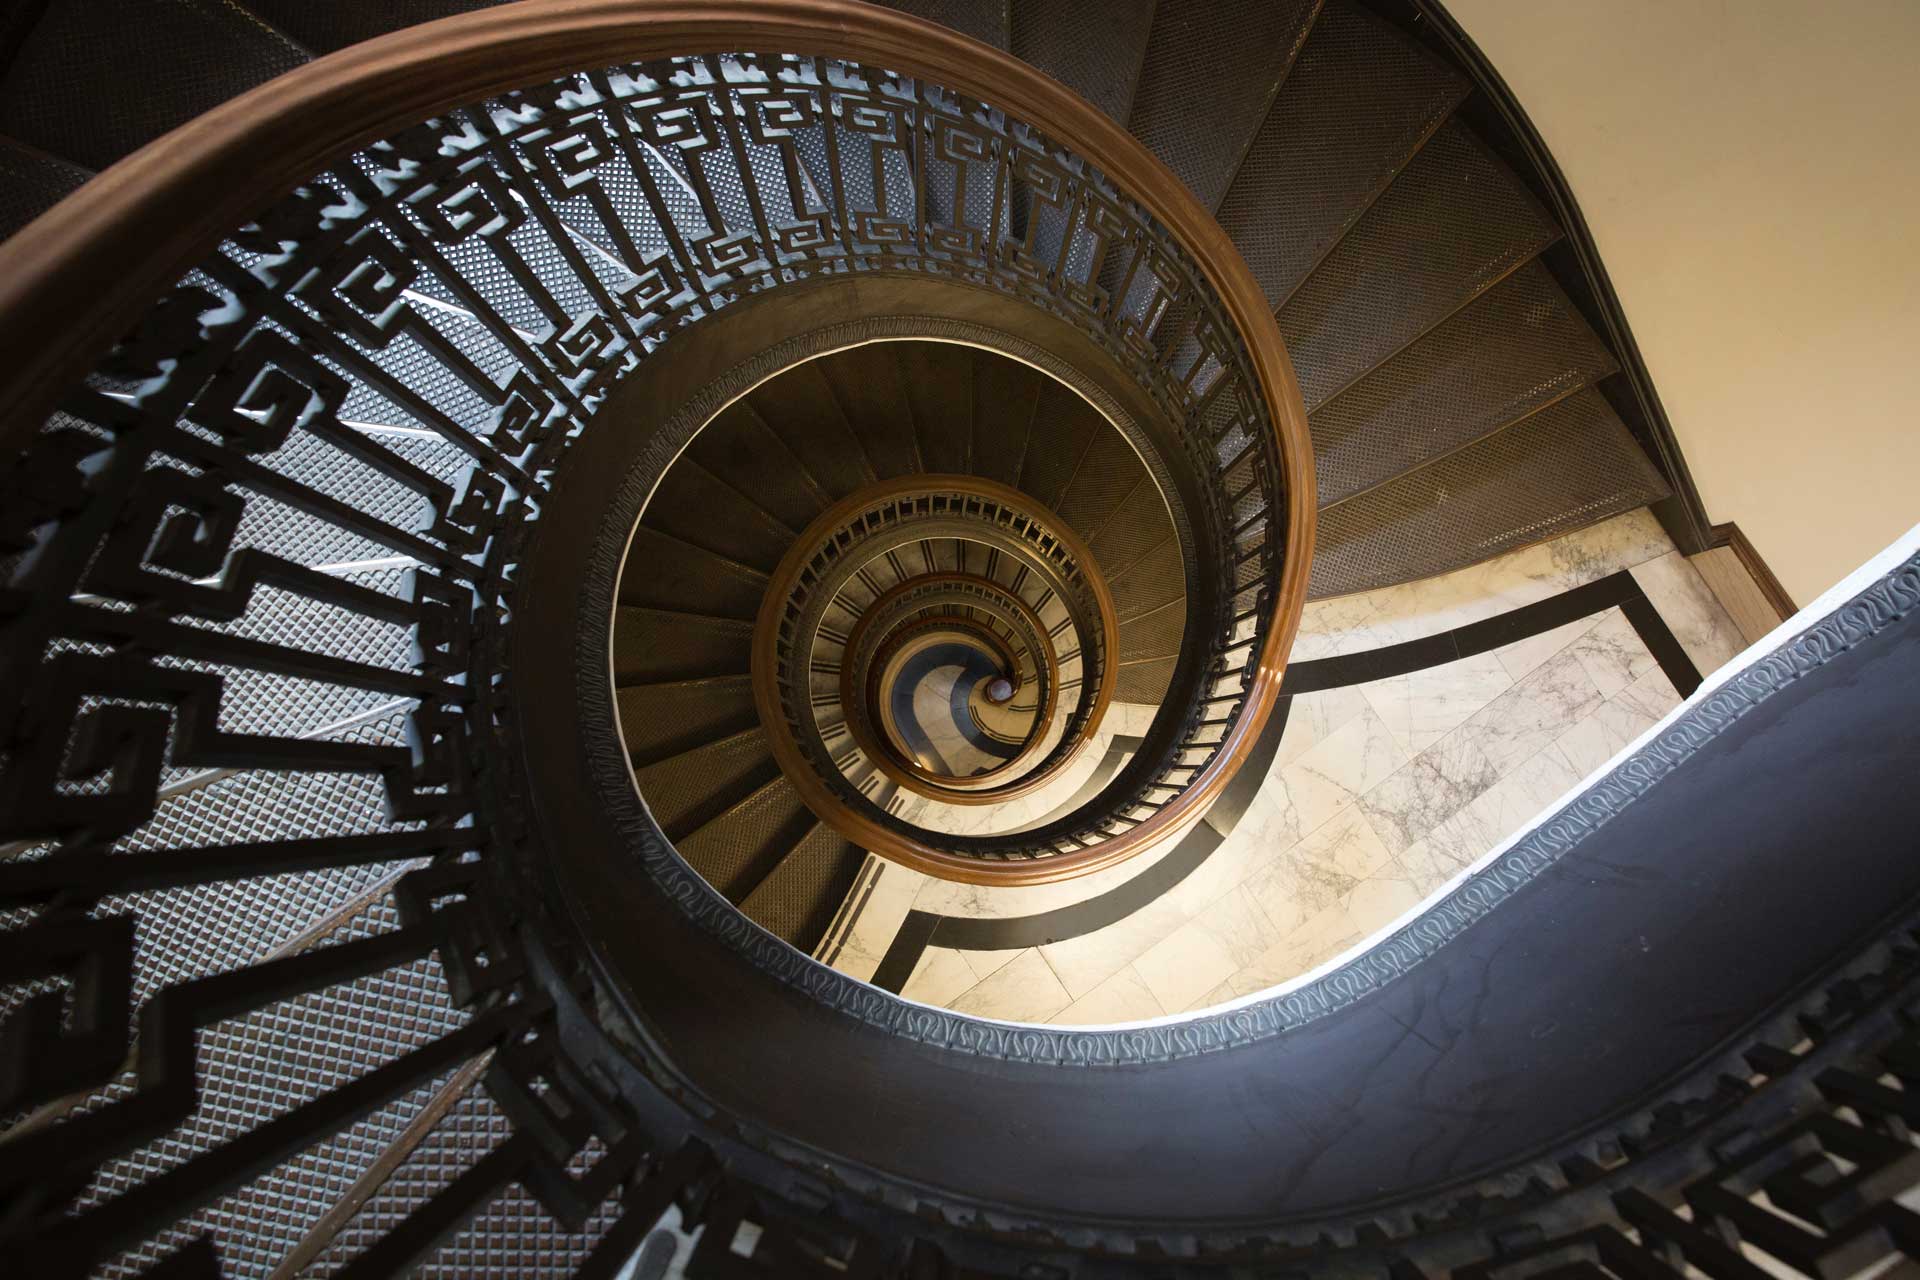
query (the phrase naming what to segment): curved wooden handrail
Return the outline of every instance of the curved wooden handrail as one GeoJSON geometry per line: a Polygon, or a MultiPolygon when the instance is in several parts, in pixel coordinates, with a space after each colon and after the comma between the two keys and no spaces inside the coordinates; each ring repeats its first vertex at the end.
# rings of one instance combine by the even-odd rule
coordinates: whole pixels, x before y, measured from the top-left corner
{"type": "MultiPolygon", "coordinates": [[[[1091,872],[1196,822],[1251,749],[1275,703],[1305,599],[1315,519],[1312,453],[1301,393],[1267,300],[1225,231],[1170,170],[1110,117],[1059,83],[1009,55],[945,28],[854,0],[523,0],[395,32],[319,59],[240,95],[119,161],[0,247],[0,445],[19,447],[161,294],[235,230],[293,188],[355,150],[451,108],[595,67],[671,56],[753,51],[847,57],[925,79],[989,103],[1069,145],[1158,221],[1190,256],[1243,340],[1274,426],[1284,485],[1286,550],[1264,646],[1254,662],[1247,703],[1216,756],[1175,802],[1122,836],[1079,854],[999,867],[995,882],[1021,883],[1091,872]]],[[[965,880],[994,869],[971,863],[937,872],[965,880]]]]}

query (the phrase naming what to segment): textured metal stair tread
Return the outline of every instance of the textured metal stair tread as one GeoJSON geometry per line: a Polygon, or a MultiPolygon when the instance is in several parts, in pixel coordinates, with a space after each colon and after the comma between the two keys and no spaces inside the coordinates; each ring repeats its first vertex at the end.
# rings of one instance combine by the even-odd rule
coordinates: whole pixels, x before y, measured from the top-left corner
{"type": "Polygon", "coordinates": [[[1221,0],[1208,5],[1162,4],[1156,7],[1147,55],[1128,121],[1130,130],[1180,178],[1209,210],[1217,206],[1308,34],[1320,0],[1221,0]]]}
{"type": "Polygon", "coordinates": [[[724,410],[696,435],[685,454],[790,528],[803,529],[831,503],[831,499],[790,450],[788,446],[746,401],[739,401],[724,410]]]}
{"type": "Polygon", "coordinates": [[[378,0],[377,4],[344,0],[316,3],[312,0],[242,0],[247,9],[317,55],[328,53],[385,33],[459,13],[490,7],[504,0],[378,0]]]}
{"type": "Polygon", "coordinates": [[[933,342],[900,343],[897,355],[905,393],[905,408],[916,430],[919,456],[929,472],[940,474],[966,474],[971,456],[973,350],[956,344],[933,342]]]}
{"type": "Polygon", "coordinates": [[[1185,596],[1185,572],[1181,550],[1177,542],[1170,540],[1126,568],[1109,576],[1108,584],[1118,620],[1127,620],[1160,608],[1185,596]]]}
{"type": "Polygon", "coordinates": [[[752,695],[750,675],[744,673],[650,684],[631,684],[615,689],[616,715],[632,766],[638,769],[692,749],[713,739],[757,726],[759,722],[752,695]]]}
{"type": "Polygon", "coordinates": [[[1186,619],[1186,613],[1183,600],[1172,604],[1122,623],[1117,628],[1118,646],[1116,660],[1125,663],[1178,655],[1186,619]]]}
{"type": "Polygon", "coordinates": [[[1667,487],[1598,390],[1588,388],[1449,456],[1322,513],[1309,597],[1323,598],[1444,572],[1543,540],[1667,496],[1667,487]]]}
{"type": "Polygon", "coordinates": [[[1091,537],[1146,474],[1145,466],[1129,444],[1118,432],[1108,429],[1095,436],[1053,509],[1084,540],[1091,537]]]}
{"type": "Polygon", "coordinates": [[[999,49],[1008,49],[1010,17],[1009,7],[1017,7],[1025,0],[880,0],[887,7],[944,26],[999,49]]]}
{"type": "Polygon", "coordinates": [[[1027,450],[1018,486],[1045,506],[1058,511],[1060,501],[1097,437],[1111,432],[1111,427],[1095,410],[1067,388],[1048,379],[1036,406],[1033,439],[1027,450]]]}
{"type": "Polygon", "coordinates": [[[1009,359],[976,359],[974,366],[972,448],[971,473],[1002,484],[1017,485],[1023,468],[1037,414],[1044,376],[1009,359]]]}
{"type": "Polygon", "coordinates": [[[0,131],[56,156],[98,170],[234,96],[310,60],[308,52],[235,5],[196,0],[161,5],[145,0],[87,0],[85,4],[51,3],[23,41],[0,86],[0,131]],[[76,108],[76,87],[84,87],[83,107],[76,108]]]}
{"type": "Polygon", "coordinates": [[[917,436],[899,365],[897,342],[869,343],[836,353],[817,362],[828,383],[843,414],[875,472],[883,478],[922,472],[917,436]]]}
{"type": "Polygon", "coordinates": [[[0,136],[0,239],[6,238],[49,209],[91,177],[91,170],[7,137],[0,136]]]}
{"type": "Polygon", "coordinates": [[[767,574],[771,572],[796,535],[762,508],[691,459],[684,456],[678,460],[649,499],[641,522],[687,544],[767,574]]]}
{"type": "Polygon", "coordinates": [[[793,368],[749,394],[748,401],[797,458],[802,460],[809,475],[835,501],[878,479],[871,462],[849,423],[820,367],[820,361],[809,361],[793,368]]]}
{"type": "Polygon", "coordinates": [[[734,676],[749,670],[753,626],[747,621],[622,604],[617,610],[613,629],[614,671],[616,684],[659,684],[715,676],[734,676]]]}
{"type": "Polygon", "coordinates": [[[618,592],[621,603],[747,620],[754,617],[769,580],[766,572],[705,550],[644,524],[634,530],[618,592]]]}
{"type": "Polygon", "coordinates": [[[772,779],[777,771],[764,732],[756,725],[635,770],[635,781],[648,808],[670,840],[686,836],[772,779]]]}
{"type": "Polygon", "coordinates": [[[1069,87],[1121,123],[1126,121],[1147,54],[1152,27],[1152,3],[1115,3],[1111,0],[1016,0],[1012,7],[1011,52],[1069,87]]]}
{"type": "Polygon", "coordinates": [[[1542,263],[1528,263],[1313,413],[1310,418],[1321,507],[1345,500],[1468,445],[1606,377],[1619,367],[1606,347],[1580,317],[1542,263]]]}
{"type": "Polygon", "coordinates": [[[685,839],[675,842],[680,853],[701,876],[728,900],[738,903],[802,837],[814,821],[791,782],[780,775],[707,822],[685,839]]]}
{"type": "Polygon", "coordinates": [[[1307,409],[1313,411],[1553,243],[1561,232],[1530,192],[1456,119],[1443,125],[1277,315],[1278,323],[1297,372],[1307,409]]]}
{"type": "Polygon", "coordinates": [[[1138,563],[1142,557],[1174,536],[1171,521],[1157,487],[1144,469],[1134,487],[1114,506],[1107,519],[1086,536],[1085,540],[1104,574],[1109,575],[1138,563]]]}
{"type": "Polygon", "coordinates": [[[1470,82],[1352,0],[1328,0],[1218,210],[1218,221],[1234,241],[1274,308],[1278,309],[1362,215],[1469,91],[1470,82]]]}
{"type": "Polygon", "coordinates": [[[1115,700],[1156,705],[1165,695],[1178,661],[1175,656],[1118,663],[1114,696],[1115,700]]]}
{"type": "Polygon", "coordinates": [[[818,822],[745,897],[739,908],[749,919],[804,951],[812,951],[852,887],[865,855],[827,824],[818,822]]]}

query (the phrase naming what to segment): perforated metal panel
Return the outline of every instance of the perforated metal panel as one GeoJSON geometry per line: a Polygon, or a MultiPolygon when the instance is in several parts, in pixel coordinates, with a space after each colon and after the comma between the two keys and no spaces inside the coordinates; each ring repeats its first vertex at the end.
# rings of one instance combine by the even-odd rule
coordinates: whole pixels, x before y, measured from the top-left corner
{"type": "Polygon", "coordinates": [[[1062,495],[1095,437],[1109,430],[1103,419],[1086,403],[1063,386],[1048,380],[1036,407],[1031,438],[1027,447],[1018,486],[1045,506],[1057,509],[1062,495]]]}
{"type": "Polygon", "coordinates": [[[805,834],[813,821],[793,786],[782,777],[759,790],[676,845],[679,852],[713,887],[733,901],[740,901],[805,834]]]}
{"type": "Polygon", "coordinates": [[[812,952],[851,887],[866,855],[826,824],[820,822],[741,903],[741,909],[750,919],[803,951],[812,952]]]}
{"type": "Polygon", "coordinates": [[[1524,267],[1311,415],[1320,503],[1340,501],[1476,439],[1604,377],[1617,367],[1609,351],[1574,309],[1546,269],[1536,262],[1524,267]]]}
{"type": "Polygon", "coordinates": [[[996,48],[1008,48],[1008,11],[1012,0],[878,0],[886,7],[950,28],[996,48]]]}
{"type": "Polygon", "coordinates": [[[624,741],[636,767],[652,763],[716,737],[747,728],[758,722],[749,679],[744,673],[712,679],[627,687],[616,691],[617,712],[624,741]]]}
{"type": "Polygon", "coordinates": [[[4,82],[0,82],[0,132],[60,157],[97,170],[220,103],[308,60],[307,52],[238,6],[221,0],[88,0],[84,3],[52,4],[27,38],[4,82]],[[85,97],[76,101],[75,86],[85,86],[85,97]]]}
{"type": "Polygon", "coordinates": [[[786,447],[745,402],[737,402],[704,427],[689,447],[688,455],[792,529],[802,529],[829,504],[827,495],[810,484],[803,469],[786,455],[786,447]]]}
{"type": "MultiPolygon", "coordinates": [[[[755,410],[824,491],[837,500],[875,480],[876,474],[860,442],[850,428],[844,412],[815,360],[791,369],[776,380],[753,391],[748,398],[755,410]]],[[[776,457],[763,457],[761,466],[780,465],[776,457]]]]}
{"type": "Polygon", "coordinates": [[[1083,538],[1096,534],[1112,517],[1123,501],[1138,495],[1143,484],[1151,491],[1152,483],[1143,464],[1123,437],[1110,429],[1096,434],[1055,506],[1057,513],[1083,538]]]}
{"type": "Polygon", "coordinates": [[[777,773],[766,739],[757,726],[739,734],[719,739],[636,771],[636,783],[651,813],[671,840],[690,833],[768,781],[777,773]]]}
{"type": "Polygon", "coordinates": [[[47,210],[87,180],[90,171],[0,136],[0,240],[8,237],[47,210]]]}
{"type": "Polygon", "coordinates": [[[773,570],[795,535],[770,514],[688,457],[678,460],[649,499],[642,522],[683,542],[765,572],[773,570]]]}
{"type": "Polygon", "coordinates": [[[881,479],[921,472],[914,422],[902,382],[897,353],[901,344],[884,342],[855,347],[821,359],[817,363],[873,469],[881,479]]]}
{"type": "Polygon", "coordinates": [[[1315,598],[1354,592],[1449,571],[1564,533],[1666,496],[1668,488],[1598,390],[1587,390],[1552,406],[1491,437],[1399,479],[1321,512],[1310,589],[1315,598]]]}
{"type": "Polygon", "coordinates": [[[975,352],[972,403],[974,412],[972,473],[1000,483],[1012,485],[1018,481],[1030,442],[1030,431],[1035,422],[1038,399],[1044,377],[1013,360],[975,352]]]}
{"type": "Polygon", "coordinates": [[[325,0],[245,0],[246,6],[264,20],[317,54],[327,53],[388,32],[459,13],[490,7],[504,0],[325,0]]]}
{"type": "Polygon", "coordinates": [[[655,683],[743,673],[750,668],[751,623],[631,607],[617,609],[614,631],[614,665],[616,682],[623,684],[655,683]]]}
{"type": "Polygon", "coordinates": [[[1470,83],[1351,0],[1329,0],[1252,144],[1217,215],[1274,307],[1282,304],[1317,262],[1352,225],[1467,92],[1470,83]]]}
{"type": "Polygon", "coordinates": [[[679,611],[713,617],[750,621],[758,610],[767,580],[765,573],[643,525],[635,530],[628,552],[631,563],[646,566],[645,571],[623,575],[620,585],[621,604],[679,611]]]}
{"type": "Polygon", "coordinates": [[[1068,86],[1122,124],[1126,122],[1152,28],[1155,0],[1021,0],[1012,6],[1012,53],[1068,86]]]}
{"type": "Polygon", "coordinates": [[[1559,229],[1514,174],[1504,168],[1463,125],[1454,120],[1441,128],[1279,313],[1278,320],[1310,411],[1557,240],[1559,229]]]}
{"type": "Polygon", "coordinates": [[[1120,666],[1114,696],[1117,701],[1148,705],[1158,705],[1165,695],[1177,664],[1177,658],[1168,658],[1120,666]]]}
{"type": "Polygon", "coordinates": [[[1249,140],[1258,128],[1313,22],[1319,0],[1218,0],[1212,4],[1163,2],[1156,8],[1145,66],[1134,98],[1129,127],[1211,210],[1225,193],[1249,140]]]}

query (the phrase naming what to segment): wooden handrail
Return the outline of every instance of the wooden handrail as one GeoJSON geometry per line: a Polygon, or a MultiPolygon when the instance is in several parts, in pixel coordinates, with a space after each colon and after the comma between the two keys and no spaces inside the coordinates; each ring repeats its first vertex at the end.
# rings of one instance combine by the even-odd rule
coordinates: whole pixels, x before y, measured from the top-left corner
{"type": "Polygon", "coordinates": [[[1112,119],[1067,88],[1007,54],[927,22],[853,0],[524,0],[403,30],[316,60],[228,101],[116,163],[6,242],[0,255],[0,445],[22,448],[60,402],[169,287],[233,232],[287,193],[353,151],[449,109],[590,68],[665,57],[750,51],[846,57],[924,79],[992,104],[1071,148],[1150,214],[1190,256],[1243,341],[1275,430],[1285,498],[1286,549],[1265,643],[1253,668],[1246,707],[1218,755],[1176,802],[1116,839],[1078,854],[1003,867],[960,866],[939,873],[1016,884],[1097,870],[1184,828],[1199,818],[1251,749],[1272,709],[1305,600],[1315,517],[1311,442],[1299,387],[1267,301],[1227,234],[1170,170],[1112,119]]]}

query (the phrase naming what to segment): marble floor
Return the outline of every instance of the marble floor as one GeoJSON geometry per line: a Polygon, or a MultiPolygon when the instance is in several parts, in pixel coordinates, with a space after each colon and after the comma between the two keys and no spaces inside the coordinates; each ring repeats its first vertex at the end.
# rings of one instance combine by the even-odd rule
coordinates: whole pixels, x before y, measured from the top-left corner
{"type": "MultiPolygon", "coordinates": [[[[1494,650],[1402,675],[1296,695],[1265,783],[1231,833],[1178,884],[1107,926],[1035,947],[985,952],[925,946],[899,990],[908,999],[1005,1021],[1100,1025],[1166,1016],[1237,999],[1312,971],[1385,929],[1547,810],[1677,705],[1681,695],[1623,609],[1612,606],[1494,650]]],[[[1451,575],[1308,606],[1294,661],[1353,656],[1491,618],[1625,571],[1702,677],[1740,653],[1747,641],[1688,560],[1676,551],[1647,511],[1640,511],[1451,575]]],[[[1058,909],[1123,886],[1170,852],[1164,848],[1106,872],[1057,885],[990,889],[934,880],[877,859],[863,878],[863,905],[825,959],[853,977],[872,979],[911,911],[949,917],[1019,917],[1058,909]]],[[[1104,725],[1104,738],[1132,726],[1104,725]]]]}

